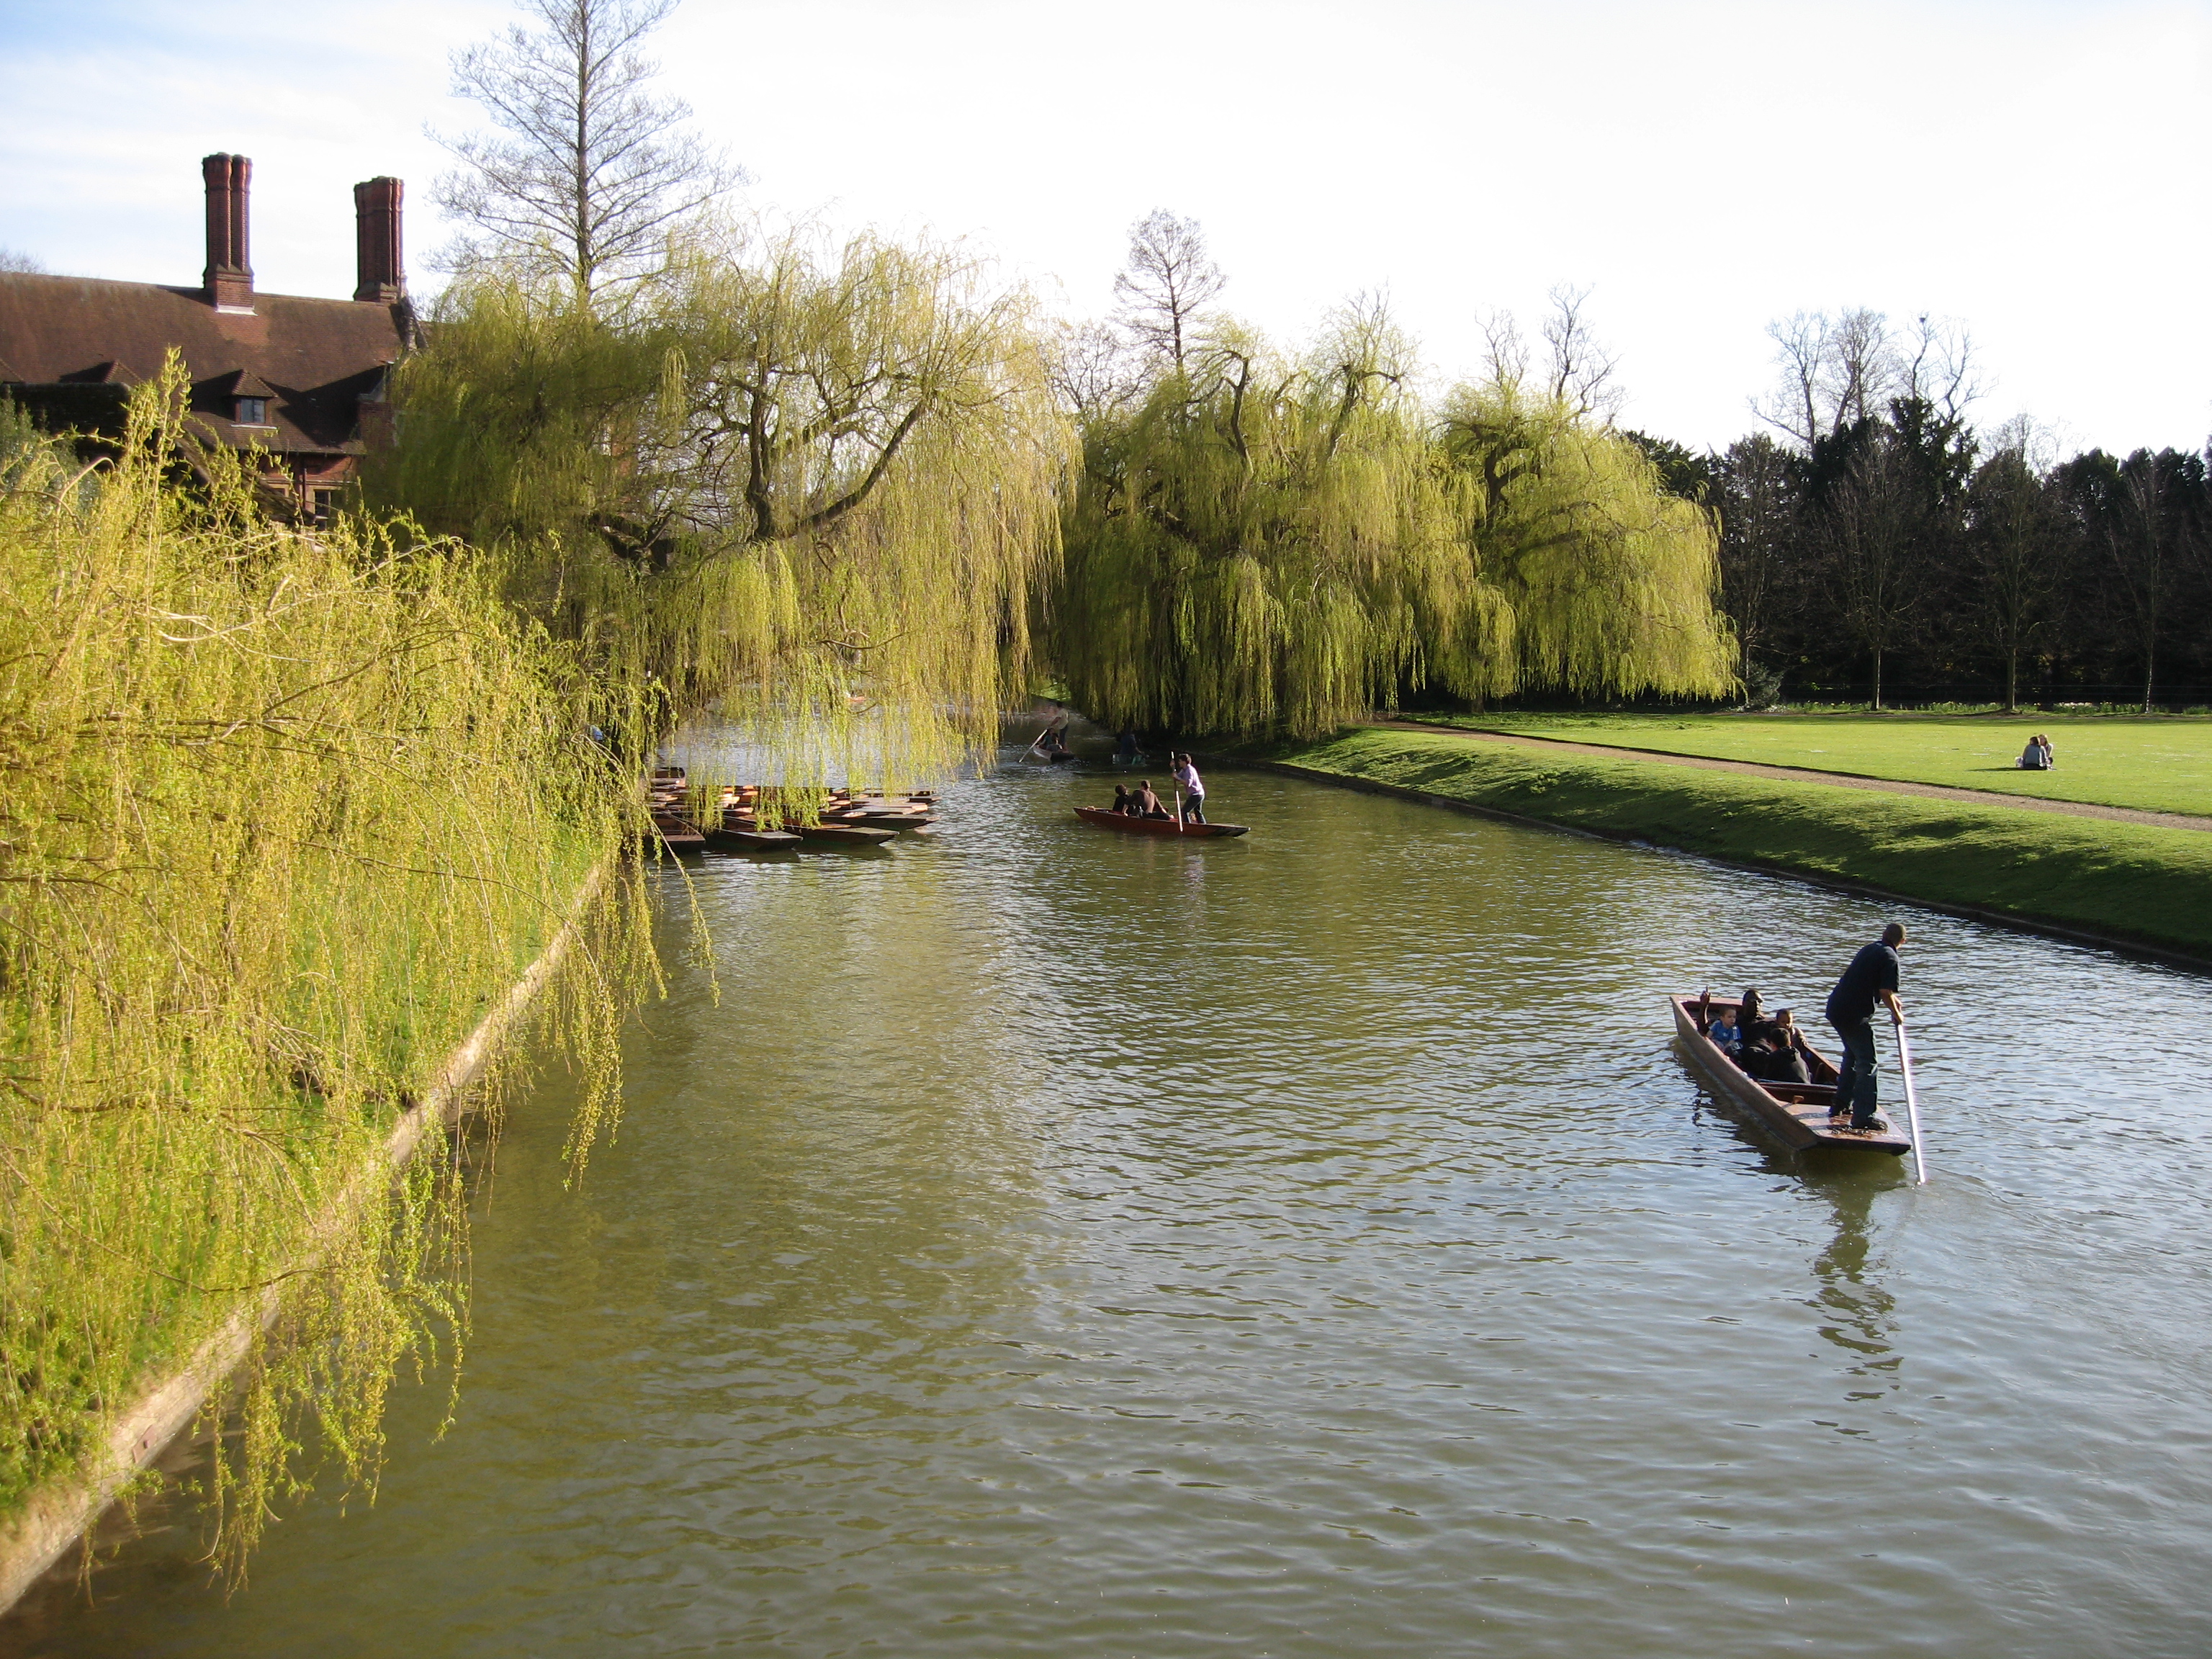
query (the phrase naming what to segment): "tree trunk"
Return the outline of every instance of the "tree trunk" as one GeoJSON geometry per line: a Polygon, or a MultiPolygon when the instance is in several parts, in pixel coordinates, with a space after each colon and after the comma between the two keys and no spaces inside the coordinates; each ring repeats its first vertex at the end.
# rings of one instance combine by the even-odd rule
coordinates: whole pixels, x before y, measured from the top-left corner
{"type": "Polygon", "coordinates": [[[2018,712],[2017,684],[2018,679],[2018,652],[2015,648],[2008,651],[2005,712],[2011,714],[2018,712]]]}
{"type": "Polygon", "coordinates": [[[1872,664],[1873,668],[1872,691],[1870,707],[1873,711],[1879,712],[1882,709],[1882,663],[1883,654],[1880,647],[1874,648],[1872,664]]]}

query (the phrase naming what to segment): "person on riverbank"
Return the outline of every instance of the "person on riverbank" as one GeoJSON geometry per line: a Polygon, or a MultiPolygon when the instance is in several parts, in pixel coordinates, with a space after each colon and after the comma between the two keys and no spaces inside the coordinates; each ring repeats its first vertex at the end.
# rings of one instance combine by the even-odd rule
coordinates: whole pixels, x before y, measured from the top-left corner
{"type": "Polygon", "coordinates": [[[1206,821],[1204,812],[1205,787],[1189,754],[1182,753],[1174,757],[1173,775],[1184,796],[1182,806],[1182,822],[1204,824],[1206,821]]]}
{"type": "Polygon", "coordinates": [[[2022,769],[2052,769],[2055,759],[2054,752],[2047,734],[2037,733],[2032,737],[2023,753],[2019,764],[2022,769]]]}
{"type": "Polygon", "coordinates": [[[1893,921],[1885,927],[1879,941],[1867,945],[1856,953],[1829,995],[1825,1014],[1843,1043],[1844,1057],[1830,1115],[1832,1124],[1848,1109],[1852,1130],[1868,1132],[1875,1127],[1877,1109],[1876,1060],[1871,1019],[1877,1004],[1887,1007],[1894,1024],[1902,1024],[1902,1007],[1899,994],[1900,970],[1899,951],[1906,940],[1906,929],[1893,921]]]}

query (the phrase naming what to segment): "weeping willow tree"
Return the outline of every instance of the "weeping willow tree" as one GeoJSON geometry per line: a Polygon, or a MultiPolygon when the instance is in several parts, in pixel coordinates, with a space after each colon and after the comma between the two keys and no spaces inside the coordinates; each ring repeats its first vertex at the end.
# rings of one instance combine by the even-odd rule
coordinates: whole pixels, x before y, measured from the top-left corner
{"type": "Polygon", "coordinates": [[[1494,597],[1481,581],[1459,526],[1456,481],[1438,459],[1411,391],[1408,347],[1377,312],[1347,310],[1304,360],[1285,362],[1238,330],[1224,327],[1188,359],[1188,373],[1164,373],[1133,410],[1102,411],[1086,430],[1082,471],[1067,512],[1066,580],[1054,607],[1053,657],[1075,702],[1106,722],[1210,732],[1321,732],[1393,696],[1399,683],[1440,672],[1454,683],[1480,654],[1468,646],[1496,625],[1494,597]]]}
{"type": "Polygon", "coordinates": [[[1053,657],[1077,703],[1109,722],[1207,732],[1317,734],[1425,687],[1475,700],[1542,686],[1588,696],[1632,691],[1715,694],[1730,684],[1731,653],[1715,606],[1716,538],[1699,509],[1667,496],[1639,451],[1559,398],[1531,404],[1509,381],[1456,393],[1438,417],[1415,399],[1411,349],[1377,310],[1358,306],[1340,313],[1302,360],[1277,360],[1230,325],[1219,327],[1184,373],[1163,372],[1134,406],[1103,406],[1086,422],[1083,469],[1066,514],[1066,580],[1054,610],[1053,657]]]}
{"type": "Polygon", "coordinates": [[[561,287],[483,278],[453,293],[398,381],[404,440],[374,479],[379,498],[498,552],[514,601],[612,671],[656,690],[661,726],[712,707],[804,775],[830,754],[867,750],[899,776],[934,770],[995,738],[997,713],[1027,684],[1035,598],[1058,557],[1060,482],[1073,440],[1053,403],[1029,297],[992,287],[988,268],[958,251],[863,236],[834,247],[806,233],[727,233],[687,246],[613,318],[584,309],[561,287]]]}
{"type": "MultiPolygon", "coordinates": [[[[191,445],[181,368],[135,392],[118,459],[89,470],[23,430],[0,431],[0,1514],[42,1481],[100,1469],[112,1424],[145,1386],[240,1320],[256,1334],[213,1478],[228,1553],[238,1560],[314,1438],[352,1480],[374,1481],[383,1397],[397,1366],[465,1318],[457,1288],[459,1189],[450,1158],[420,1157],[396,1182],[377,1177],[380,1146],[453,1048],[568,918],[587,871],[606,866],[630,834],[635,783],[586,733],[627,717],[628,692],[588,672],[574,649],[515,617],[474,562],[356,523],[310,534],[264,519],[247,468],[204,453],[189,492],[174,485],[169,463],[191,445]],[[283,1316],[273,1336],[262,1319],[278,1289],[283,1316]]],[[[651,961],[645,915],[634,896],[606,908],[540,1009],[554,1046],[585,1066],[595,1109],[612,1088],[616,1018],[651,961]]],[[[495,1110],[514,1074],[497,1069],[481,1098],[495,1110]]]]}
{"type": "Polygon", "coordinates": [[[1463,683],[1501,694],[1523,689],[1559,690],[1583,697],[1650,692],[1681,696],[1722,696],[1735,684],[1733,641],[1717,606],[1717,536],[1704,509],[1667,493],[1644,452],[1554,392],[1531,398],[1513,378],[1456,390],[1443,410],[1438,447],[1464,484],[1465,533],[1510,624],[1477,642],[1487,662],[1463,672],[1463,683]]]}

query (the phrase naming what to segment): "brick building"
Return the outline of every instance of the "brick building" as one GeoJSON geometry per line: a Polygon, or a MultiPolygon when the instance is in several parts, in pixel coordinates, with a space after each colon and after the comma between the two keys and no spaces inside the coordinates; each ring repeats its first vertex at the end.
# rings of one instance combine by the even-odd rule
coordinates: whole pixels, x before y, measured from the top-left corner
{"type": "Polygon", "coordinates": [[[360,455],[389,441],[392,425],[385,392],[388,369],[416,337],[402,264],[402,181],[387,176],[355,185],[358,282],[351,301],[256,293],[248,252],[250,161],[219,154],[204,158],[207,259],[200,284],[190,287],[20,273],[0,273],[0,387],[48,428],[97,432],[116,430],[129,387],[158,374],[168,349],[179,351],[191,377],[191,422],[206,441],[261,453],[264,483],[303,518],[325,518],[356,471],[360,455]]]}

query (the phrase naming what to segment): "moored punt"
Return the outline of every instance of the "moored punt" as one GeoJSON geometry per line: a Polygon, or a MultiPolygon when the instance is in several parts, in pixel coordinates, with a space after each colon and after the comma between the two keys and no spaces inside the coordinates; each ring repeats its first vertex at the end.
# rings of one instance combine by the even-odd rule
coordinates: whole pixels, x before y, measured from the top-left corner
{"type": "Polygon", "coordinates": [[[722,851],[773,851],[795,848],[801,844],[801,836],[789,830],[726,827],[705,831],[705,842],[709,848],[722,851]]]}
{"type": "Polygon", "coordinates": [[[1902,1155],[1911,1145],[1884,1116],[1878,1116],[1876,1129],[1863,1133],[1830,1126],[1827,1117],[1839,1073],[1834,1064],[1807,1045],[1808,1084],[1753,1079],[1704,1034],[1716,1014],[1739,1012],[1736,1001],[1675,996],[1669,999],[1683,1052],[1718,1096],[1741,1109],[1792,1148],[1828,1147],[1902,1155]]]}
{"type": "Polygon", "coordinates": [[[1177,820],[1139,817],[1117,813],[1107,808],[1079,807],[1073,809],[1079,817],[1097,826],[1130,834],[1188,839],[1243,836],[1249,833],[1249,826],[1223,823],[1180,823],[1177,820]]]}
{"type": "Polygon", "coordinates": [[[706,837],[697,826],[686,818],[672,814],[655,812],[652,819],[652,832],[648,845],[656,842],[670,852],[678,854],[699,851],[706,846],[706,837]]]}
{"type": "Polygon", "coordinates": [[[806,843],[825,845],[878,845],[896,839],[897,832],[892,830],[845,823],[819,823],[811,825],[794,824],[788,827],[806,843]]]}

